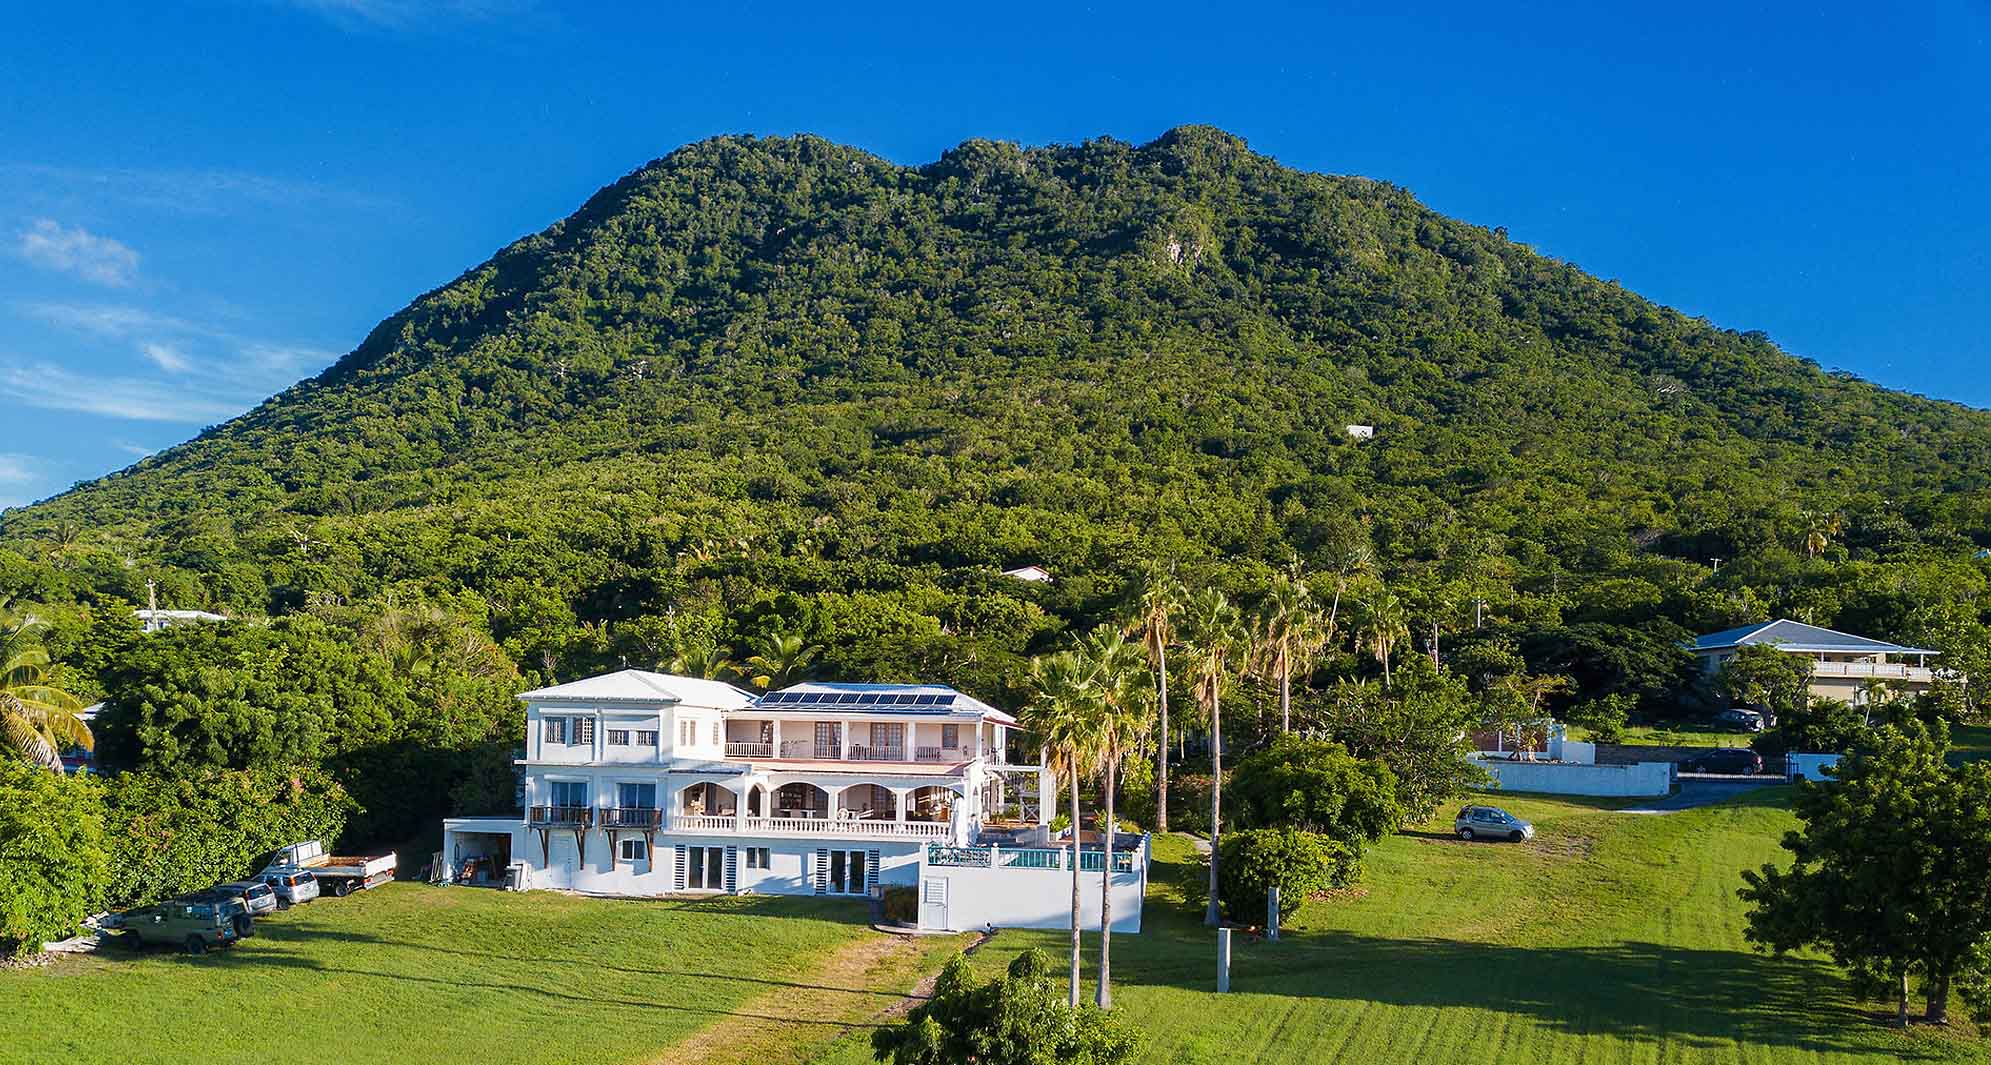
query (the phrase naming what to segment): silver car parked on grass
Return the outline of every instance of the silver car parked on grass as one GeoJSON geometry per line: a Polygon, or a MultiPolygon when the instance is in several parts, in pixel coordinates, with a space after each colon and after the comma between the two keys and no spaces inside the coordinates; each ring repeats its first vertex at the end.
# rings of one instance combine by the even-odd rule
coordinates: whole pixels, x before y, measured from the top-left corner
{"type": "Polygon", "coordinates": [[[1531,823],[1519,819],[1499,808],[1487,806],[1467,806],[1460,811],[1455,819],[1455,833],[1463,840],[1479,839],[1521,841],[1533,838],[1535,831],[1531,823]]]}
{"type": "Polygon", "coordinates": [[[278,905],[282,908],[313,900],[320,896],[321,890],[315,876],[307,870],[295,868],[265,870],[257,875],[256,879],[269,886],[276,896],[278,905]]]}

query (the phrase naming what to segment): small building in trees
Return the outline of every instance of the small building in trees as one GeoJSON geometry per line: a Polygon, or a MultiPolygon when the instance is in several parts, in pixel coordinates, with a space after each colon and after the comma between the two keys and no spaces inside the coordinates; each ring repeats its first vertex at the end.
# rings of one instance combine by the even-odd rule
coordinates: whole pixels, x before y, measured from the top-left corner
{"type": "Polygon", "coordinates": [[[1810,668],[1812,697],[1854,704],[1862,703],[1868,685],[1878,680],[1903,693],[1927,691],[1938,677],[1927,661],[1941,652],[1841,632],[1781,618],[1701,636],[1685,645],[1699,660],[1710,677],[1744,647],[1765,646],[1807,659],[1810,668]]]}
{"type": "Polygon", "coordinates": [[[1050,573],[1041,566],[1031,564],[1002,571],[1001,575],[1010,578],[1033,583],[1050,583],[1053,579],[1050,573]]]}

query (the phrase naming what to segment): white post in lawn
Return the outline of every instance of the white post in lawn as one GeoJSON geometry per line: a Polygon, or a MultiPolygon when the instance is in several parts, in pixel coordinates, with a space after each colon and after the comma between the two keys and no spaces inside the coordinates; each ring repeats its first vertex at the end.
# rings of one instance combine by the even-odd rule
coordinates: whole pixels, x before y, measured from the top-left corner
{"type": "Polygon", "coordinates": [[[1217,942],[1218,963],[1217,968],[1217,993],[1228,993],[1229,987],[1232,931],[1228,928],[1219,928],[1217,942]]]}
{"type": "Polygon", "coordinates": [[[1280,914],[1280,888],[1275,885],[1268,888],[1268,915],[1267,919],[1268,939],[1275,941],[1279,938],[1280,914]]]}

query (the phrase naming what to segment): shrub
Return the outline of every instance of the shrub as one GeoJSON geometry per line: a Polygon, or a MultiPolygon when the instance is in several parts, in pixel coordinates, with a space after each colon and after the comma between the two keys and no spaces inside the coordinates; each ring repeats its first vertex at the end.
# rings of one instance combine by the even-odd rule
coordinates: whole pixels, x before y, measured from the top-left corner
{"type": "Polygon", "coordinates": [[[1012,961],[1004,975],[978,982],[964,956],[957,954],[945,967],[930,999],[910,1012],[903,1023],[873,1030],[872,1045],[875,1060],[901,1065],[952,1065],[973,1061],[985,1065],[1050,1065],[1069,1062],[1090,1065],[1119,1065],[1132,1060],[1137,1047],[1136,1036],[1108,1014],[1086,1003],[1075,1009],[1067,1005],[1064,991],[1052,978],[1050,962],[1042,952],[1031,948],[1012,961]]]}
{"type": "Polygon", "coordinates": [[[919,915],[918,890],[914,887],[906,886],[887,887],[882,894],[882,909],[885,920],[907,925],[917,925],[919,915]]]}
{"type": "Polygon", "coordinates": [[[1120,772],[1120,794],[1118,812],[1139,825],[1150,828],[1156,824],[1156,784],[1154,762],[1148,757],[1126,759],[1122,764],[1120,772]]]}
{"type": "Polygon", "coordinates": [[[1616,744],[1622,740],[1631,712],[1638,706],[1636,697],[1628,694],[1616,693],[1581,703],[1570,708],[1566,715],[1569,723],[1585,728],[1594,742],[1616,744]]]}
{"type": "Polygon", "coordinates": [[[87,778],[67,778],[13,759],[0,757],[0,955],[38,953],[44,942],[74,935],[83,919],[99,905],[107,861],[103,839],[103,811],[101,787],[87,778]]]}
{"type": "Polygon", "coordinates": [[[1309,896],[1353,882],[1359,871],[1359,858],[1339,841],[1289,827],[1274,829],[1254,829],[1224,833],[1219,844],[1221,860],[1219,888],[1221,905],[1233,921],[1255,924],[1265,920],[1268,889],[1276,885],[1280,890],[1281,922],[1298,912],[1309,896]]]}
{"type": "Polygon", "coordinates": [[[107,833],[110,866],[105,898],[114,907],[137,905],[250,874],[275,849],[296,842],[318,838],[332,844],[339,836],[354,805],[341,787],[318,768],[206,771],[183,777],[169,777],[148,773],[125,773],[110,779],[108,786],[107,833]]]}
{"type": "Polygon", "coordinates": [[[1399,828],[1405,815],[1397,800],[1395,774],[1380,760],[1354,758],[1338,743],[1284,736],[1265,749],[1243,757],[1229,776],[1226,789],[1240,827],[1272,828],[1286,826],[1333,837],[1358,852],[1364,842],[1372,842],[1399,828]]]}

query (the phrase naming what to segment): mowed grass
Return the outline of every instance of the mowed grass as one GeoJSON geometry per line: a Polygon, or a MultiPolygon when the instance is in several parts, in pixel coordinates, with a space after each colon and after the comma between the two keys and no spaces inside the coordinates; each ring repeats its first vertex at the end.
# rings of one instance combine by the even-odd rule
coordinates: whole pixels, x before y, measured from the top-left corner
{"type": "Polygon", "coordinates": [[[770,995],[812,996],[821,1008],[872,1014],[896,1001],[902,988],[879,990],[860,978],[831,1001],[805,984],[813,964],[873,934],[863,903],[799,899],[603,900],[558,895],[392,884],[345,899],[325,899],[258,921],[258,935],[237,947],[196,959],[158,951],[132,956],[109,944],[96,956],[63,959],[47,967],[0,972],[0,1062],[202,1062],[206,1063],[339,1062],[605,1063],[639,1061],[726,1017],[765,1010],[770,995]]]}
{"type": "MultiPolygon", "coordinates": [[[[1892,1030],[1880,1018],[1885,1006],[1850,1002],[1836,969],[1817,958],[1775,958],[1751,952],[1742,939],[1741,870],[1779,857],[1778,838],[1793,825],[1784,788],[1770,788],[1723,805],[1659,816],[1616,813],[1623,801],[1570,801],[1502,794],[1499,804],[1537,824],[1540,838],[1527,844],[1464,843],[1451,838],[1449,816],[1375,847],[1362,885],[1331,900],[1311,901],[1278,943],[1236,936],[1230,995],[1214,995],[1214,935],[1200,925],[1200,862],[1180,837],[1160,842],[1143,935],[1114,938],[1116,1012],[1142,1030],[1144,1062],[1400,1063],[1809,1063],[1988,1060],[1991,1051],[1968,1031],[1892,1030]]],[[[1003,931],[976,956],[977,966],[992,971],[1029,945],[1061,956],[1069,934],[1003,931]]],[[[844,1065],[870,1060],[862,1039],[852,1032],[818,1060],[844,1065]]],[[[1098,937],[1086,935],[1088,996],[1098,937]]]]}

